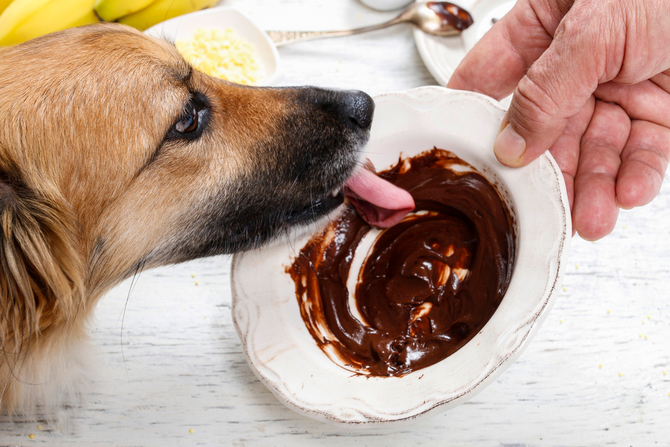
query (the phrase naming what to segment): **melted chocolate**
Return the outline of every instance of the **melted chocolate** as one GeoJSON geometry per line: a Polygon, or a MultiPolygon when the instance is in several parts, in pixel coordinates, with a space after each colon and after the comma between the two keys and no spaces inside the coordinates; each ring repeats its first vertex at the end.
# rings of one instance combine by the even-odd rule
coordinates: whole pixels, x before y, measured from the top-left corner
{"type": "Polygon", "coordinates": [[[480,331],[496,310],[506,291],[511,277],[515,251],[515,236],[510,213],[495,187],[473,168],[448,151],[434,149],[411,159],[403,160],[380,176],[411,193],[419,211],[378,235],[359,271],[355,292],[355,304],[351,303],[347,284],[356,249],[372,228],[349,206],[324,231],[310,240],[287,270],[294,280],[302,317],[314,340],[334,362],[358,373],[379,376],[400,376],[440,361],[458,350],[480,331]]]}
{"type": "Polygon", "coordinates": [[[440,18],[443,24],[447,24],[460,31],[462,31],[470,27],[473,23],[473,19],[469,12],[459,6],[446,2],[428,2],[427,7],[437,14],[440,18]]]}

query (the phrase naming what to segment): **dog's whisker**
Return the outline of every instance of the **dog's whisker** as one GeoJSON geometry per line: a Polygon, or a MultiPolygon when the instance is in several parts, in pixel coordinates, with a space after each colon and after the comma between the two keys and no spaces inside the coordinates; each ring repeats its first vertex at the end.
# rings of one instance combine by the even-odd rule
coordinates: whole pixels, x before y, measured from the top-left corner
{"type": "Polygon", "coordinates": [[[290,193],[293,189],[298,183],[301,175],[302,175],[306,168],[307,167],[303,166],[294,179],[293,182],[288,191],[290,193]]]}
{"type": "Polygon", "coordinates": [[[293,256],[296,256],[297,252],[295,245],[296,239],[297,239],[297,235],[289,230],[287,227],[285,230],[287,243],[293,256]]]}
{"type": "Polygon", "coordinates": [[[312,218],[313,220],[316,215],[316,214],[314,210],[314,203],[313,194],[313,190],[310,185],[310,209],[312,216],[312,218]]]}
{"type": "Polygon", "coordinates": [[[123,338],[123,329],[127,308],[129,301],[131,295],[139,279],[139,275],[143,270],[146,263],[146,259],[143,259],[137,263],[136,268],[132,276],[128,292],[125,303],[123,308],[121,320],[120,337],[120,347],[125,371],[128,382],[130,382],[129,374],[125,357],[123,338]]]}
{"type": "Polygon", "coordinates": [[[170,3],[170,4],[166,10],[163,20],[164,21],[166,21],[170,12],[171,11],[174,4],[174,0],[170,3]]]}

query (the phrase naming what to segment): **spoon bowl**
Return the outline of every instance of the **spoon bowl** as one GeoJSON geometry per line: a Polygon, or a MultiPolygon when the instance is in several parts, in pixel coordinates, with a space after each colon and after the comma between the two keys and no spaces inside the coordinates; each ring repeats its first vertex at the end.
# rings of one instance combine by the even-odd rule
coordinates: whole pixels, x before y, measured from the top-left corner
{"type": "Polygon", "coordinates": [[[399,22],[405,22],[410,23],[422,31],[434,35],[444,37],[458,35],[473,24],[473,19],[469,12],[458,6],[448,2],[420,2],[409,5],[398,17],[399,22]]]}

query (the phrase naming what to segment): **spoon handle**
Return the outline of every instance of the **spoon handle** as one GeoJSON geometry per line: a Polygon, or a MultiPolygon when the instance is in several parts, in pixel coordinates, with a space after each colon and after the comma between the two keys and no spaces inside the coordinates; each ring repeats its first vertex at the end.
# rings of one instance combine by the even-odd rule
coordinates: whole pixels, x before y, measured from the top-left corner
{"type": "Polygon", "coordinates": [[[401,22],[397,18],[383,23],[354,29],[337,31],[266,31],[270,38],[275,44],[277,46],[281,46],[298,42],[323,38],[338,37],[353,35],[384,28],[401,22]]]}

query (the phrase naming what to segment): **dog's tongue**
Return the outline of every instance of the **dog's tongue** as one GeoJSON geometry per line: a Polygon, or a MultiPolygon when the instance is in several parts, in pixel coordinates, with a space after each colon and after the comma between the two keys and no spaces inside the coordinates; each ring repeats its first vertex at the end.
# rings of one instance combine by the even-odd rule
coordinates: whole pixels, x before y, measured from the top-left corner
{"type": "Polygon", "coordinates": [[[399,222],[408,213],[415,209],[415,204],[413,198],[406,190],[399,188],[366,169],[360,169],[345,185],[343,189],[344,194],[362,217],[371,225],[382,228],[388,228],[399,222]]]}

